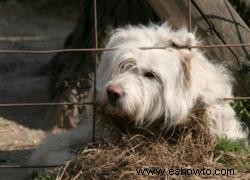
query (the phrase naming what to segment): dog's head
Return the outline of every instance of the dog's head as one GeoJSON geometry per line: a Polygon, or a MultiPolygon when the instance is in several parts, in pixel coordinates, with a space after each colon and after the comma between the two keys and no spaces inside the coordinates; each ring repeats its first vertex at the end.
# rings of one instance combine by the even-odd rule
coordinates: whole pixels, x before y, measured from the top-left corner
{"type": "Polygon", "coordinates": [[[130,26],[123,29],[116,30],[111,36],[106,48],[117,48],[117,50],[103,52],[97,73],[97,99],[98,103],[107,114],[113,115],[119,117],[128,117],[138,125],[150,124],[156,120],[163,118],[167,126],[179,123],[179,121],[185,117],[193,104],[193,99],[188,90],[192,82],[191,71],[191,60],[199,50],[189,50],[188,46],[196,45],[198,41],[194,38],[194,34],[188,33],[186,29],[182,29],[178,31],[174,31],[169,28],[167,24],[160,25],[162,26],[152,25],[148,27],[143,26],[135,27],[130,26]],[[163,49],[141,49],[138,47],[167,47],[163,49]]]}

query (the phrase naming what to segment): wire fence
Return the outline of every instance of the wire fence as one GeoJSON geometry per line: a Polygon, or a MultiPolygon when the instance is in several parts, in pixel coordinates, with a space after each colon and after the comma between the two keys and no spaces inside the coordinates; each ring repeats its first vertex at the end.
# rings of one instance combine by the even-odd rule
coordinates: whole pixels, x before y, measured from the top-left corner
{"type": "MultiPolygon", "coordinates": [[[[43,103],[39,102],[35,103],[0,103],[0,107],[7,107],[30,106],[50,106],[73,105],[93,105],[93,141],[95,141],[95,134],[96,112],[96,72],[99,55],[98,52],[108,51],[112,51],[119,50],[116,48],[98,48],[98,35],[97,8],[97,4],[96,0],[93,0],[93,10],[94,42],[94,48],[72,49],[65,49],[43,50],[0,50],[0,53],[13,54],[47,54],[67,52],[93,52],[95,56],[94,59],[94,65],[95,63],[94,70],[93,87],[94,93],[93,102],[76,103],[66,102],[47,102],[43,103]]],[[[176,47],[179,48],[216,48],[239,47],[243,47],[250,46],[250,42],[245,44],[220,44],[200,45],[190,46],[176,47]]],[[[0,169],[8,168],[53,168],[62,166],[64,164],[46,165],[11,165],[0,165],[0,169]]],[[[190,33],[192,29],[192,5],[196,6],[193,0],[188,0],[188,29],[190,33]]],[[[232,100],[250,100],[250,97],[226,97],[219,99],[223,101],[232,100]]],[[[156,49],[165,49],[168,47],[139,47],[139,49],[145,50],[156,49]]]]}

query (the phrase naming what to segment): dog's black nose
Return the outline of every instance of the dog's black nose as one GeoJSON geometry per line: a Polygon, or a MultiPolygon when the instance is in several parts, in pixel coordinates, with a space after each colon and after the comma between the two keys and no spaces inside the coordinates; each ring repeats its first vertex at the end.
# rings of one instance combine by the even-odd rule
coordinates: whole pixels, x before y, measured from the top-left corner
{"type": "Polygon", "coordinates": [[[120,98],[124,96],[124,91],[121,85],[111,85],[107,87],[107,93],[108,97],[111,102],[115,102],[120,99],[120,98]]]}

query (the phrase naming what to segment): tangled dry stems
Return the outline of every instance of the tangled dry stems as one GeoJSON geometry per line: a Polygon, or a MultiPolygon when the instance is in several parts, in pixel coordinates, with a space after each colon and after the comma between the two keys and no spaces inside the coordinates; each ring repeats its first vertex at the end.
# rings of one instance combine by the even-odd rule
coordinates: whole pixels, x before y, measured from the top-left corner
{"type": "MultiPolygon", "coordinates": [[[[159,179],[165,179],[164,175],[147,176],[139,175],[137,174],[136,169],[147,168],[170,169],[181,168],[201,168],[203,167],[212,169],[221,168],[226,168],[224,164],[218,162],[222,159],[231,159],[230,164],[230,168],[237,167],[243,158],[247,158],[249,163],[250,157],[241,156],[233,153],[217,152],[215,151],[216,141],[209,135],[206,123],[206,117],[200,115],[205,113],[200,111],[194,113],[187,119],[186,123],[179,125],[165,133],[160,134],[155,132],[141,129],[137,129],[136,131],[129,131],[125,134],[123,134],[121,139],[117,140],[116,142],[100,144],[89,144],[81,150],[79,154],[66,164],[61,170],[57,177],[58,180],[63,179],[67,180],[86,179],[159,179]]],[[[168,179],[185,178],[193,179],[196,176],[188,176],[182,177],[178,176],[169,176],[168,179]]],[[[246,172],[242,173],[238,173],[238,176],[247,176],[246,172]]],[[[221,176],[216,177],[221,179],[221,176]]]]}

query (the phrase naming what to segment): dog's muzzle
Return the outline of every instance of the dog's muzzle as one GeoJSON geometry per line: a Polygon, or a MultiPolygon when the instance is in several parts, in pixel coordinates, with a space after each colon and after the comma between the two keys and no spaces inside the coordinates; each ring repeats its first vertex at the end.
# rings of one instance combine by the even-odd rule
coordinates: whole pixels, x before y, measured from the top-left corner
{"type": "Polygon", "coordinates": [[[113,84],[115,85],[111,85],[107,87],[107,96],[109,101],[111,105],[116,106],[117,106],[118,103],[121,98],[125,95],[124,90],[121,85],[117,84],[113,84]]]}

